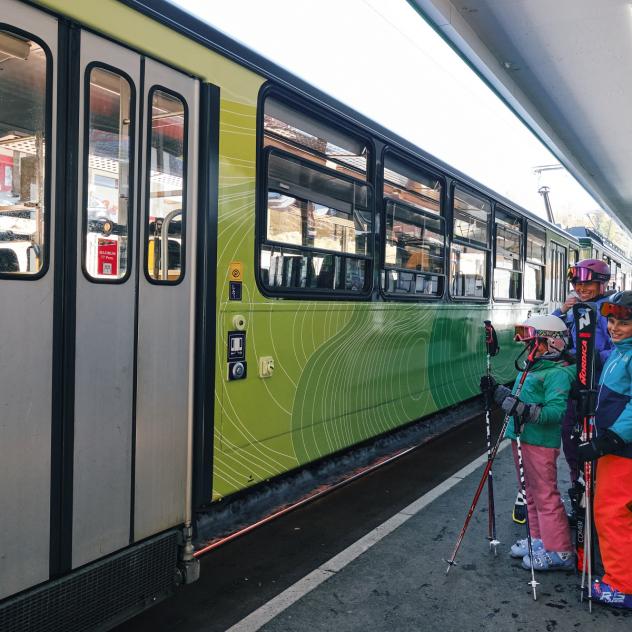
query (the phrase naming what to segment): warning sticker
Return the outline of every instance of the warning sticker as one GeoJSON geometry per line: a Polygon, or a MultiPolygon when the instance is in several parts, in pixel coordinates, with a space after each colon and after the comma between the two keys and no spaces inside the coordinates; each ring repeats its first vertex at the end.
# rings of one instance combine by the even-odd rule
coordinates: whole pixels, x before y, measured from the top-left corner
{"type": "Polygon", "coordinates": [[[242,281],[243,271],[243,267],[242,262],[238,261],[234,261],[229,264],[229,280],[234,281],[242,281]]]}

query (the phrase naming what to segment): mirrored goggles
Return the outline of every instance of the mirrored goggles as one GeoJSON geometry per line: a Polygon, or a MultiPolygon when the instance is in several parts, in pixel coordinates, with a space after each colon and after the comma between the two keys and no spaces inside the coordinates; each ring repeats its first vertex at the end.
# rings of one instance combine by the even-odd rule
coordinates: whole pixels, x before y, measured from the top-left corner
{"type": "Polygon", "coordinates": [[[537,332],[535,328],[531,326],[523,325],[516,325],[515,330],[514,341],[521,342],[525,342],[533,340],[537,336],[537,332]]]}
{"type": "Polygon", "coordinates": [[[573,283],[581,282],[585,282],[593,280],[593,271],[588,268],[583,267],[571,266],[568,271],[567,276],[569,282],[573,283]]]}
{"type": "Polygon", "coordinates": [[[618,320],[632,320],[632,307],[622,305],[613,303],[603,302],[600,308],[601,315],[605,317],[612,317],[618,320]]]}

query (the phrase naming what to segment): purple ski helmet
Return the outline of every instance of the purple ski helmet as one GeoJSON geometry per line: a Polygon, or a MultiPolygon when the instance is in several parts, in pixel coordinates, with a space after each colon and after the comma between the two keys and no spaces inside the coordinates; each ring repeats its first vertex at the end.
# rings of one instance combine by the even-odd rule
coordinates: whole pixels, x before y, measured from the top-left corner
{"type": "Polygon", "coordinates": [[[606,262],[598,259],[586,259],[577,262],[575,265],[569,267],[568,274],[568,280],[573,284],[580,282],[587,282],[596,281],[600,283],[600,290],[602,294],[605,289],[606,283],[610,280],[611,274],[610,268],[606,262]]]}

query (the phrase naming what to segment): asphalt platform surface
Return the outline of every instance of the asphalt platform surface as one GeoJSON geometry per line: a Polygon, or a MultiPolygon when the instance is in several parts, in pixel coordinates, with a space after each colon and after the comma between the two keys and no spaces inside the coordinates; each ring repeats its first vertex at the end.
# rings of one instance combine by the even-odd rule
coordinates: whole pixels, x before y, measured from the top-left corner
{"type": "MultiPolygon", "coordinates": [[[[498,536],[501,541],[496,557],[490,552],[487,537],[487,498],[484,492],[457,559],[458,563],[446,577],[446,565],[442,559],[449,557],[481,475],[481,467],[436,499],[375,545],[260,628],[268,632],[339,632],[369,630],[373,632],[429,630],[454,631],[497,630],[523,632],[562,632],[573,631],[608,632],[616,630],[632,630],[632,614],[594,605],[591,615],[586,603],[579,603],[579,577],[572,573],[558,572],[538,573],[536,579],[540,582],[537,601],[533,600],[529,572],[520,568],[520,561],[511,559],[508,554],[509,547],[517,538],[524,537],[525,529],[511,521],[510,514],[516,493],[515,474],[510,448],[499,452],[494,470],[498,536]]],[[[565,474],[566,468],[560,460],[560,487],[565,491],[569,485],[565,474]]]]}

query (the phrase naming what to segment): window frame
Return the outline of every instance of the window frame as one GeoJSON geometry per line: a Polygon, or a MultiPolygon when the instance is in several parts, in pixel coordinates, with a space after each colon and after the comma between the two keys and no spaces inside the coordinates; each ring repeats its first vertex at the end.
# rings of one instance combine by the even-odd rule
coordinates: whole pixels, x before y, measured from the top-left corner
{"type": "Polygon", "coordinates": [[[376,272],[378,263],[376,255],[376,232],[375,159],[376,153],[373,138],[345,121],[331,111],[309,101],[286,89],[267,82],[260,88],[257,105],[257,159],[255,211],[254,276],[257,287],[262,296],[269,298],[280,298],[293,300],[356,301],[370,301],[374,293],[376,285],[376,272]],[[369,208],[371,214],[372,228],[368,240],[370,253],[367,257],[276,242],[268,242],[267,237],[268,167],[269,155],[272,151],[290,159],[305,163],[311,168],[368,187],[371,197],[369,208]],[[368,152],[365,178],[354,178],[346,173],[328,169],[316,162],[312,162],[298,155],[273,146],[264,146],[265,133],[264,124],[265,100],[270,97],[282,102],[311,116],[324,125],[329,125],[355,137],[364,143],[368,152]],[[261,264],[261,256],[265,245],[310,253],[319,253],[350,258],[367,260],[370,264],[370,269],[366,271],[367,288],[360,292],[352,292],[348,290],[331,290],[327,288],[272,288],[264,282],[261,264]]]}
{"type": "Polygon", "coordinates": [[[550,276],[551,282],[550,286],[549,299],[551,303],[564,303],[568,295],[567,284],[568,256],[569,245],[565,245],[553,239],[549,239],[547,251],[548,249],[551,255],[550,276]],[[559,288],[563,290],[564,296],[560,299],[554,298],[553,291],[557,288],[558,284],[554,282],[554,277],[557,254],[563,248],[564,256],[564,260],[562,263],[562,272],[563,276],[559,282],[559,288]]]}
{"type": "Polygon", "coordinates": [[[380,210],[379,214],[380,220],[379,238],[380,243],[379,262],[379,285],[380,295],[386,300],[391,301],[414,302],[434,302],[442,300],[446,297],[449,273],[449,262],[448,255],[450,248],[448,237],[447,198],[448,185],[445,176],[421,162],[410,157],[390,146],[385,146],[382,152],[380,166],[380,210]],[[442,225],[443,247],[443,274],[419,272],[393,266],[386,266],[386,218],[388,202],[393,202],[401,205],[414,212],[431,219],[439,220],[442,225]],[[389,154],[397,160],[406,163],[412,170],[417,169],[424,175],[436,178],[441,184],[441,195],[439,200],[440,210],[437,214],[418,208],[403,201],[386,197],[384,190],[384,169],[389,154]],[[425,277],[443,276],[443,288],[441,293],[436,295],[406,294],[388,291],[386,285],[386,276],[388,269],[398,272],[411,273],[425,277]]]}
{"type": "Polygon", "coordinates": [[[189,132],[189,108],[188,103],[184,96],[177,92],[160,84],[153,84],[147,92],[146,127],[147,134],[145,148],[146,153],[143,178],[145,183],[145,196],[143,214],[144,228],[142,232],[144,238],[142,247],[143,257],[143,271],[145,278],[150,284],[160,286],[176,286],[183,282],[186,276],[187,232],[189,208],[188,202],[189,132]],[[183,202],[181,230],[182,240],[180,246],[180,259],[181,273],[177,279],[172,281],[153,278],[149,273],[148,266],[148,256],[149,252],[148,243],[149,230],[150,194],[152,131],[151,125],[153,120],[151,115],[153,95],[157,91],[165,93],[181,101],[183,105],[184,122],[183,143],[183,179],[182,198],[183,202]]]}
{"type": "Polygon", "coordinates": [[[494,302],[513,303],[521,303],[523,295],[524,269],[526,253],[525,230],[525,217],[500,204],[494,204],[493,219],[493,232],[492,241],[493,251],[492,292],[492,298],[494,302]],[[497,212],[499,211],[519,221],[520,227],[520,233],[510,229],[505,229],[509,232],[521,236],[518,241],[520,250],[518,258],[519,264],[519,270],[509,270],[497,267],[498,248],[497,243],[498,233],[497,212]],[[494,288],[495,274],[497,269],[510,271],[509,272],[519,274],[518,291],[518,298],[497,297],[494,288]]]}
{"type": "Polygon", "coordinates": [[[124,284],[130,278],[134,263],[134,227],[136,218],[134,214],[135,204],[135,184],[137,175],[135,170],[136,156],[136,86],[130,75],[121,69],[100,61],[93,61],[86,65],[84,72],[83,124],[82,161],[81,232],[81,247],[80,251],[81,263],[81,269],[84,277],[88,282],[96,284],[117,285],[124,284]],[[118,75],[126,80],[130,86],[130,111],[133,117],[130,124],[130,141],[128,221],[127,266],[125,274],[121,278],[111,279],[96,278],[89,274],[86,267],[88,225],[87,216],[88,188],[89,156],[90,86],[90,74],[96,67],[118,75]]]}
{"type": "Polygon", "coordinates": [[[547,293],[547,276],[548,248],[546,228],[536,223],[531,220],[527,220],[526,227],[524,234],[524,256],[523,279],[523,287],[522,296],[525,303],[536,305],[542,304],[546,301],[547,293]],[[529,299],[525,298],[524,287],[524,273],[527,265],[536,266],[540,268],[542,272],[543,292],[543,297],[541,300],[535,299],[529,299]],[[543,262],[541,263],[527,257],[527,246],[529,234],[529,229],[532,227],[542,232],[544,246],[543,251],[543,262]]]}
{"type": "Polygon", "coordinates": [[[488,196],[457,180],[452,180],[450,188],[450,194],[448,202],[449,216],[449,229],[450,241],[447,259],[447,277],[448,283],[447,294],[452,302],[470,302],[478,304],[483,304],[491,302],[492,292],[491,286],[493,281],[491,268],[492,240],[492,226],[494,219],[493,198],[488,196]],[[487,287],[483,297],[471,297],[454,295],[451,289],[452,281],[451,268],[453,243],[485,253],[485,264],[487,287]],[[457,188],[471,195],[482,199],[490,204],[490,213],[486,231],[487,247],[454,236],[454,201],[457,188]]]}
{"type": "Polygon", "coordinates": [[[53,147],[53,123],[52,119],[53,101],[53,58],[51,50],[45,42],[38,36],[5,22],[0,22],[0,30],[29,40],[39,45],[44,53],[46,62],[45,95],[44,131],[47,142],[47,148],[44,169],[45,184],[42,202],[44,206],[43,212],[44,224],[44,243],[42,249],[42,267],[36,274],[30,274],[26,272],[0,272],[0,280],[31,281],[36,281],[44,277],[49,271],[51,246],[50,247],[52,212],[51,208],[52,194],[52,162],[57,159],[59,143],[58,138],[59,126],[56,126],[55,135],[55,142],[53,147]]]}

